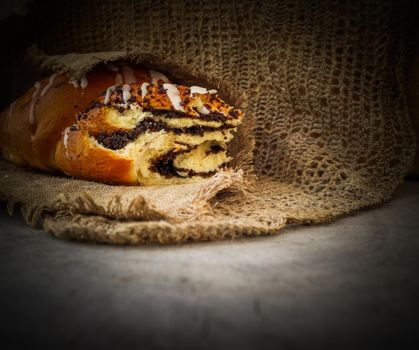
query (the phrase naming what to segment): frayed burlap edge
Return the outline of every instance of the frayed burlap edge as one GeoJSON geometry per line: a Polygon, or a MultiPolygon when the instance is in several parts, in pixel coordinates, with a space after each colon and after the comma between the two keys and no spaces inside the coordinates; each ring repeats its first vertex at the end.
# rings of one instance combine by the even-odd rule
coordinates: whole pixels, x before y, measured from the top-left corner
{"type": "MultiPolygon", "coordinates": [[[[115,194],[109,202],[105,205],[98,203],[88,192],[80,192],[75,196],[71,196],[66,193],[60,193],[54,201],[40,205],[36,203],[31,203],[27,200],[15,194],[5,190],[7,186],[0,186],[0,201],[6,202],[6,207],[9,215],[12,215],[15,209],[19,207],[25,221],[32,227],[39,227],[42,223],[44,217],[53,213],[58,213],[61,215],[100,215],[109,219],[150,221],[157,220],[165,220],[172,223],[180,222],[184,220],[197,220],[202,216],[211,212],[211,208],[208,202],[220,191],[247,193],[247,187],[251,187],[251,184],[243,179],[242,171],[232,172],[224,171],[215,175],[210,180],[201,190],[197,192],[187,206],[183,207],[175,213],[163,211],[148,201],[142,196],[138,196],[128,203],[123,203],[121,194],[115,194]]],[[[37,175],[48,181],[48,177],[53,176],[46,174],[44,175],[37,175]]],[[[24,173],[29,171],[25,169],[19,169],[18,172],[24,173]]],[[[18,168],[11,164],[6,164],[11,168],[18,168]]],[[[13,176],[19,176],[14,169],[13,176]]]]}
{"type": "Polygon", "coordinates": [[[46,216],[42,227],[49,233],[56,237],[85,242],[90,242],[108,244],[134,245],[153,244],[174,244],[190,242],[209,241],[255,236],[263,236],[275,234],[285,226],[285,222],[279,219],[269,225],[262,224],[257,221],[249,221],[244,218],[239,222],[210,218],[198,221],[188,221],[174,225],[165,221],[127,222],[120,222],[116,220],[109,220],[103,217],[91,217],[82,215],[70,216],[62,216],[58,213],[54,216],[46,216]]]}

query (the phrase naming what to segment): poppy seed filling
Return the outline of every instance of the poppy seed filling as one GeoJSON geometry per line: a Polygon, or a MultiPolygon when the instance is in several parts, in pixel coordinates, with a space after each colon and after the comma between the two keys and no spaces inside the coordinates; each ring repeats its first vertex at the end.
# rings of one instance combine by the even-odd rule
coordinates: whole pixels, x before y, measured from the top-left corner
{"type": "Polygon", "coordinates": [[[96,140],[104,147],[114,150],[118,150],[124,148],[129,143],[134,141],[141,135],[147,132],[158,132],[162,130],[166,130],[174,132],[176,134],[180,134],[184,133],[186,134],[203,136],[205,132],[212,131],[216,131],[235,128],[233,126],[227,125],[223,125],[219,127],[212,127],[199,125],[195,125],[190,127],[176,128],[169,127],[163,122],[148,118],[141,121],[131,130],[118,130],[110,132],[101,132],[95,135],[96,140]]]}

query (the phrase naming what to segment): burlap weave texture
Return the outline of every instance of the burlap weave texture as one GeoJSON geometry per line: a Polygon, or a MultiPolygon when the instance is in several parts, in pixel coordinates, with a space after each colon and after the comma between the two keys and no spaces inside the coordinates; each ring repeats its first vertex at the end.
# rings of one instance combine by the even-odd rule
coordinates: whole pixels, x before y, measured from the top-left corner
{"type": "MultiPolygon", "coordinates": [[[[198,221],[192,215],[177,222],[155,217],[115,220],[101,212],[66,211],[56,212],[50,208],[41,216],[44,227],[57,236],[113,243],[174,242],[275,233],[287,223],[315,223],[333,219],[361,208],[378,204],[390,199],[402,181],[410,166],[414,153],[413,134],[409,124],[405,95],[406,37],[409,2],[383,1],[244,1],[65,1],[48,9],[57,15],[49,23],[48,28],[40,27],[36,40],[38,47],[51,56],[72,53],[92,53],[98,57],[104,52],[120,51],[133,57],[141,56],[150,65],[164,68],[174,75],[196,77],[212,85],[225,83],[220,92],[233,96],[244,96],[245,113],[250,119],[255,118],[253,164],[257,177],[253,192],[213,192],[205,200],[209,209],[201,213],[198,221]]],[[[45,66],[72,69],[60,57],[44,59],[45,66]]],[[[1,197],[23,202],[10,188],[0,185],[1,197]]],[[[245,179],[253,175],[248,163],[243,169],[245,179]]],[[[32,16],[36,18],[46,9],[40,4],[32,16]]]]}

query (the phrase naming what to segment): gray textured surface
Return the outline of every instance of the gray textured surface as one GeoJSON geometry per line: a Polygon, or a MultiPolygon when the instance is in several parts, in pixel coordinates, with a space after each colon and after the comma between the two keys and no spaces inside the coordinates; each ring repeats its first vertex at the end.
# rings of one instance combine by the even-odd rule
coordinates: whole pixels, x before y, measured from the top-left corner
{"type": "Polygon", "coordinates": [[[41,231],[28,228],[17,215],[10,218],[1,206],[0,223],[0,304],[3,340],[9,338],[16,344],[23,341],[72,348],[113,348],[117,347],[150,348],[208,348],[225,347],[290,349],[327,347],[348,348],[378,345],[400,348],[417,339],[419,331],[419,182],[407,182],[395,200],[379,208],[372,209],[327,225],[288,228],[279,236],[234,241],[166,247],[118,247],[82,244],[54,239],[41,231]]]}

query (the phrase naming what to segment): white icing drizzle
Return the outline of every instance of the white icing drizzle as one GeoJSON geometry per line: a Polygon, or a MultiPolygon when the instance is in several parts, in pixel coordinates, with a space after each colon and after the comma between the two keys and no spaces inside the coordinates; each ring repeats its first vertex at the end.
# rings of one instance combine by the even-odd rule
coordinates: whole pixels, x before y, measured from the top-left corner
{"type": "Polygon", "coordinates": [[[85,89],[88,85],[88,81],[86,77],[86,75],[85,75],[81,78],[80,83],[80,85],[82,89],[85,89]]]}
{"type": "Polygon", "coordinates": [[[115,91],[116,87],[115,85],[114,85],[107,88],[105,97],[104,102],[104,103],[106,106],[109,102],[110,97],[112,92],[115,91]]]}
{"type": "Polygon", "coordinates": [[[167,77],[163,74],[159,72],[153,70],[149,70],[149,71],[151,78],[151,83],[153,84],[157,84],[159,80],[163,80],[164,83],[169,83],[169,81],[167,77]]]}
{"type": "Polygon", "coordinates": [[[147,92],[147,88],[150,84],[146,82],[143,82],[141,86],[141,97],[144,98],[146,96],[147,92]]]}
{"type": "Polygon", "coordinates": [[[16,100],[10,105],[8,115],[8,116],[9,121],[11,117],[16,103],[18,101],[16,100]]]}
{"type": "Polygon", "coordinates": [[[137,81],[135,77],[134,71],[132,69],[127,63],[121,63],[121,69],[123,77],[124,83],[127,84],[136,83],[137,81]]]}
{"type": "Polygon", "coordinates": [[[29,110],[29,122],[30,124],[34,124],[35,120],[34,112],[35,104],[37,98],[41,85],[39,81],[37,81],[34,85],[35,89],[34,93],[32,95],[31,102],[29,110]]]}
{"type": "Polygon", "coordinates": [[[54,80],[58,74],[56,73],[54,73],[54,74],[50,76],[48,83],[42,90],[40,96],[44,96],[46,94],[53,84],[54,80]]]}
{"type": "Polygon", "coordinates": [[[78,88],[79,86],[79,84],[77,80],[73,79],[68,82],[72,84],[74,88],[78,88]]]}
{"type": "Polygon", "coordinates": [[[128,84],[124,84],[123,87],[123,99],[125,104],[127,104],[129,100],[131,97],[130,90],[131,92],[131,86],[128,84]]]}
{"type": "Polygon", "coordinates": [[[119,72],[117,75],[116,73],[115,80],[115,84],[118,86],[122,85],[124,83],[123,80],[122,76],[119,72]]]}
{"type": "Polygon", "coordinates": [[[68,139],[68,133],[70,129],[70,127],[67,127],[64,131],[63,144],[66,149],[67,149],[68,139]]]}
{"type": "Polygon", "coordinates": [[[109,62],[105,64],[105,67],[109,70],[115,72],[119,71],[119,68],[117,64],[110,62],[109,62]]]}
{"type": "Polygon", "coordinates": [[[209,114],[210,112],[204,105],[200,111],[202,114],[209,114]]]}
{"type": "Polygon", "coordinates": [[[77,88],[82,87],[80,88],[85,89],[88,85],[88,81],[86,77],[86,75],[85,75],[79,80],[81,81],[74,80],[76,79],[72,79],[68,82],[70,83],[75,87],[73,88],[77,88]]]}
{"type": "Polygon", "coordinates": [[[208,92],[209,91],[205,88],[197,86],[191,86],[190,89],[190,94],[198,93],[200,94],[204,94],[208,92]]]}
{"type": "Polygon", "coordinates": [[[178,88],[174,85],[169,83],[166,83],[162,85],[166,90],[167,95],[169,98],[173,106],[176,110],[185,111],[182,105],[180,95],[178,88]]]}
{"type": "Polygon", "coordinates": [[[216,92],[218,91],[214,89],[208,90],[205,88],[198,86],[191,86],[190,89],[191,92],[190,93],[191,95],[195,93],[203,94],[207,93],[214,94],[218,93],[216,92]]]}

